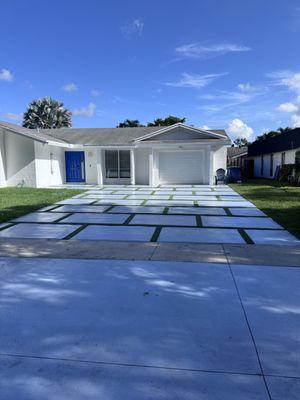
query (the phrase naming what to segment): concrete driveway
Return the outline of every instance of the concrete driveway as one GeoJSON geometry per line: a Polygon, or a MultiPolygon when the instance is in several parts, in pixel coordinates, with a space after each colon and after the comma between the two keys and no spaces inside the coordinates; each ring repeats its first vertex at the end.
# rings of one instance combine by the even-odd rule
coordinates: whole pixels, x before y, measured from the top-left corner
{"type": "Polygon", "coordinates": [[[0,252],[0,398],[7,400],[73,399],[144,400],[160,399],[215,400],[297,400],[300,392],[300,291],[300,246],[296,239],[251,204],[227,187],[177,187],[152,189],[139,187],[93,188],[85,194],[21,218],[1,228],[0,252]]]}
{"type": "Polygon", "coordinates": [[[0,233],[0,237],[10,238],[84,240],[184,243],[199,243],[266,244],[283,245],[300,244],[298,240],[228,186],[202,186],[190,185],[180,186],[176,185],[153,188],[138,186],[106,186],[99,188],[92,188],[83,194],[61,202],[34,213],[29,214],[12,221],[11,225],[4,226],[0,233]]]}

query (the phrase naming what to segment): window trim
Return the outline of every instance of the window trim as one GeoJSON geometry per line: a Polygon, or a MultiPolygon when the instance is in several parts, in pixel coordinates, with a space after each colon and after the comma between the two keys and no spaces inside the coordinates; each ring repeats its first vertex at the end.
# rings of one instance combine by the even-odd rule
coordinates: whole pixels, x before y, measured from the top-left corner
{"type": "Polygon", "coordinates": [[[128,149],[106,149],[104,150],[105,164],[105,178],[108,179],[118,179],[116,180],[125,179],[131,179],[132,174],[131,167],[131,151],[128,149]],[[115,177],[111,177],[107,176],[108,168],[107,170],[106,159],[106,155],[108,151],[111,152],[117,152],[117,176],[115,177]],[[121,151],[125,151],[129,153],[129,176],[127,177],[122,177],[121,174],[121,168],[120,153],[121,151]]]}

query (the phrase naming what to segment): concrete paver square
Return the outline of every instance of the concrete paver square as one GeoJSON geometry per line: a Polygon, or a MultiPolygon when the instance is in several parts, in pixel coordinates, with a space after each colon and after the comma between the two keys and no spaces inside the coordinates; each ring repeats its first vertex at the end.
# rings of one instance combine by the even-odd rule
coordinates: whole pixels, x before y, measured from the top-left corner
{"type": "Polygon", "coordinates": [[[173,194],[175,196],[189,196],[193,195],[193,191],[187,191],[177,190],[177,191],[170,193],[173,194]]]}
{"type": "Polygon", "coordinates": [[[40,223],[49,222],[54,222],[59,219],[63,217],[68,215],[68,213],[64,213],[60,212],[61,213],[43,212],[33,212],[17,218],[11,221],[16,222],[42,222],[40,223]]]}
{"type": "Polygon", "coordinates": [[[248,201],[236,201],[232,200],[228,201],[222,200],[203,201],[204,200],[200,201],[197,203],[201,206],[216,207],[242,207],[255,208],[254,204],[248,201]]]}
{"type": "Polygon", "coordinates": [[[300,245],[300,241],[294,236],[288,232],[284,230],[258,230],[252,229],[254,230],[246,230],[246,232],[251,239],[252,239],[254,243],[259,244],[285,245],[300,245]]]}
{"type": "Polygon", "coordinates": [[[125,195],[119,194],[108,194],[108,195],[105,193],[101,194],[93,194],[87,195],[83,198],[90,199],[96,199],[94,200],[101,199],[124,199],[125,195]]]}
{"type": "Polygon", "coordinates": [[[96,200],[91,199],[73,198],[69,198],[71,199],[66,199],[57,203],[57,204],[64,205],[66,204],[71,205],[87,205],[91,204],[96,200]]]}
{"type": "Polygon", "coordinates": [[[154,194],[151,195],[151,197],[156,196],[158,198],[159,198],[163,196],[167,196],[169,199],[169,196],[174,195],[177,193],[173,191],[155,191],[154,194]]]}
{"type": "Polygon", "coordinates": [[[150,241],[155,230],[155,227],[145,227],[123,226],[98,226],[92,225],[85,228],[72,238],[73,239],[78,240],[82,239],[89,240],[95,240],[118,241],[137,241],[146,242],[150,241]]]}
{"type": "Polygon", "coordinates": [[[226,215],[226,211],[222,208],[206,207],[169,207],[168,212],[168,214],[184,214],[205,215],[226,215]]]}
{"type": "Polygon", "coordinates": [[[229,210],[233,216],[249,216],[256,217],[260,216],[264,217],[267,215],[260,210],[256,208],[248,209],[250,208],[230,208],[229,210]]]}
{"type": "Polygon", "coordinates": [[[6,400],[39,400],[43,399],[102,400],[156,400],[160,399],[167,400],[181,399],[188,400],[196,400],[201,394],[201,400],[239,400],[243,399],[260,400],[269,400],[267,395],[262,378],[254,376],[222,374],[216,374],[208,372],[170,370],[153,368],[143,368],[113,365],[81,363],[62,361],[30,359],[2,356],[0,360],[0,384],[2,396],[6,400]]]}
{"type": "Polygon", "coordinates": [[[210,197],[198,195],[186,196],[182,197],[180,196],[175,195],[177,196],[173,196],[173,200],[184,200],[182,199],[189,200],[198,201],[205,200],[209,200],[209,201],[213,200],[217,200],[217,197],[215,196],[208,196],[210,197]]]}
{"type": "Polygon", "coordinates": [[[266,380],[269,390],[273,400],[299,400],[300,386],[300,379],[294,378],[275,377],[267,376],[266,380]]]}
{"type": "Polygon", "coordinates": [[[146,205],[157,206],[168,206],[166,207],[175,206],[193,206],[194,204],[194,202],[190,200],[191,201],[187,200],[147,200],[146,205]]]}
{"type": "Polygon", "coordinates": [[[270,218],[252,217],[246,217],[224,216],[203,216],[202,219],[203,226],[210,227],[219,227],[248,228],[271,229],[284,229],[280,225],[275,222],[270,218]]]}
{"type": "Polygon", "coordinates": [[[114,191],[110,190],[88,190],[88,191],[82,194],[83,195],[97,194],[102,195],[100,194],[107,195],[114,193],[114,191]]]}
{"type": "Polygon", "coordinates": [[[102,213],[107,210],[109,206],[89,205],[64,205],[54,209],[51,211],[52,213],[59,212],[63,212],[72,213],[76,212],[83,213],[102,213]]]}
{"type": "Polygon", "coordinates": [[[245,308],[246,312],[258,351],[264,372],[270,374],[300,378],[300,340],[299,336],[300,328],[299,308],[300,304],[300,293],[299,289],[300,277],[300,269],[291,267],[269,267],[237,265],[233,265],[232,268],[240,295],[245,308]]]}
{"type": "Polygon", "coordinates": [[[68,223],[91,224],[123,224],[129,216],[131,214],[111,214],[105,213],[107,214],[84,213],[75,213],[66,218],[59,223],[68,223]]]}
{"type": "Polygon", "coordinates": [[[75,231],[79,227],[74,225],[52,224],[40,224],[22,223],[18,224],[0,231],[0,237],[7,238],[35,239],[61,239],[75,231]]]}
{"type": "Polygon", "coordinates": [[[109,199],[105,200],[103,199],[98,201],[94,204],[101,205],[137,205],[141,205],[143,202],[143,200],[130,200],[132,199],[116,200],[109,199]]]}
{"type": "MultiPolygon", "coordinates": [[[[41,259],[15,259],[0,259],[0,313],[1,325],[6,327],[0,330],[1,353],[101,362],[121,363],[172,368],[200,369],[255,374],[260,372],[256,354],[231,274],[227,265],[173,262],[103,260],[77,260],[41,259]]],[[[34,386],[30,380],[29,385],[34,386]]]]}
{"type": "Polygon", "coordinates": [[[214,192],[209,192],[197,191],[195,192],[196,196],[200,196],[205,198],[203,199],[208,201],[212,200],[216,200],[217,197],[215,196],[218,196],[218,193],[214,192]]]}
{"type": "Polygon", "coordinates": [[[146,199],[153,200],[169,200],[170,196],[168,195],[131,195],[127,198],[130,199],[139,199],[148,200],[146,199]]]}
{"type": "Polygon", "coordinates": [[[37,210],[37,212],[42,212],[51,210],[55,207],[57,206],[54,204],[47,206],[37,210]]]}
{"type": "Polygon", "coordinates": [[[194,216],[172,215],[144,215],[140,214],[140,215],[133,216],[135,217],[130,221],[130,225],[163,225],[184,226],[196,226],[196,219],[194,216]]]}
{"type": "Polygon", "coordinates": [[[188,228],[174,227],[170,228],[166,227],[168,228],[163,228],[158,238],[158,242],[173,242],[204,243],[233,243],[244,244],[245,242],[237,230],[233,229],[221,229],[213,228],[215,229],[205,228],[188,228]]]}
{"type": "Polygon", "coordinates": [[[146,214],[162,214],[165,208],[166,207],[159,207],[152,206],[154,207],[148,206],[114,206],[110,211],[109,209],[109,213],[127,213],[146,214]]]}

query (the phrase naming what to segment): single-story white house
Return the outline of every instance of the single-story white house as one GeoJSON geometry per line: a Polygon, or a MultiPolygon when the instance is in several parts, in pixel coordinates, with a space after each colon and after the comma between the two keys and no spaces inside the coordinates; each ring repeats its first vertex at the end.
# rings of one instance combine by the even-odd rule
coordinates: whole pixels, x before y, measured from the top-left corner
{"type": "Polygon", "coordinates": [[[47,187],[66,183],[109,184],[135,184],[156,186],[160,184],[213,184],[215,172],[219,168],[226,168],[227,147],[232,143],[224,130],[206,130],[180,123],[166,127],[106,128],[70,128],[35,130],[4,122],[0,122],[0,186],[18,186],[47,187]]]}

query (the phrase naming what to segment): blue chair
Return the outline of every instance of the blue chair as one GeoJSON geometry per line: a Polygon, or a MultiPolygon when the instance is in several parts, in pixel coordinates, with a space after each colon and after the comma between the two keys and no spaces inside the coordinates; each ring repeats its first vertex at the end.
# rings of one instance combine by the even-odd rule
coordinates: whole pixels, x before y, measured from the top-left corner
{"type": "Polygon", "coordinates": [[[215,185],[218,185],[218,182],[223,182],[224,185],[226,179],[225,176],[225,170],[221,168],[216,171],[215,180],[215,185]]]}

